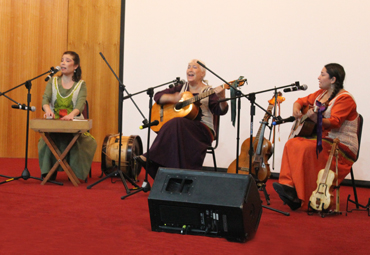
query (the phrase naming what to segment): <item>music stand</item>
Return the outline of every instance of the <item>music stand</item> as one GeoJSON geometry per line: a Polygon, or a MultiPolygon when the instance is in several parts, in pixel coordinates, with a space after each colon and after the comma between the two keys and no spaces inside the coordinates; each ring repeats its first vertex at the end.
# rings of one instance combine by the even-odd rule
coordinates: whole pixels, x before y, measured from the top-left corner
{"type": "MultiPolygon", "coordinates": [[[[12,177],[3,175],[0,175],[2,177],[9,178],[9,179],[2,182],[0,182],[0,186],[2,184],[8,183],[12,181],[17,180],[22,178],[24,180],[28,180],[29,178],[38,180],[43,181],[43,179],[41,178],[31,176],[29,171],[28,168],[28,153],[29,121],[29,114],[30,110],[31,94],[30,92],[33,84],[30,82],[46,74],[51,73],[53,74],[57,72],[55,70],[52,66],[51,68],[52,69],[48,71],[13,88],[9,90],[2,93],[0,91],[0,96],[4,96],[18,105],[21,106],[19,103],[7,96],[5,94],[15,89],[24,85],[27,89],[28,90],[27,99],[27,110],[26,133],[26,137],[25,158],[25,167],[21,175],[16,177],[12,177]]],[[[53,184],[63,185],[63,183],[48,180],[48,182],[55,183],[53,184]]]]}

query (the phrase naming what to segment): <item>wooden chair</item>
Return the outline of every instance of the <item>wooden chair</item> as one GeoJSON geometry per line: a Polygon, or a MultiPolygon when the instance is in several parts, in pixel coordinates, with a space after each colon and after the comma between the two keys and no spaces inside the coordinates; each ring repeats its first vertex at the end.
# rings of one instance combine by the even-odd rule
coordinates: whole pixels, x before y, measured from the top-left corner
{"type": "MultiPolygon", "coordinates": [[[[351,200],[350,197],[350,195],[348,195],[347,200],[346,212],[351,212],[354,210],[363,210],[359,207],[363,208],[369,212],[369,208],[370,200],[369,202],[366,206],[362,205],[358,202],[356,187],[353,170],[353,167],[351,167],[351,172],[350,170],[351,178],[351,179],[355,200],[351,200]],[[350,210],[348,210],[348,204],[349,202],[353,203],[356,205],[356,209],[350,210]]],[[[360,115],[359,113],[357,134],[358,138],[358,147],[357,156],[354,162],[356,162],[359,156],[360,147],[361,141],[362,132],[363,122],[363,118],[361,114],[360,115]]]]}
{"type": "Polygon", "coordinates": [[[210,154],[212,154],[214,166],[214,171],[217,171],[217,166],[215,154],[215,150],[217,147],[218,146],[219,134],[220,116],[218,115],[213,115],[213,120],[215,132],[214,137],[214,141],[212,145],[208,147],[206,152],[210,154]]]}
{"type": "MultiPolygon", "coordinates": [[[[89,105],[87,99],[85,105],[84,109],[81,114],[83,115],[85,119],[89,119],[89,105]]],[[[91,176],[91,169],[90,167],[89,177],[91,178],[92,174],[91,176]]],[[[85,183],[87,183],[87,177],[85,180],[85,183]]]]}
{"type": "Polygon", "coordinates": [[[89,119],[89,107],[87,99],[85,105],[83,112],[82,110],[82,113],[85,119],[89,119]]]}

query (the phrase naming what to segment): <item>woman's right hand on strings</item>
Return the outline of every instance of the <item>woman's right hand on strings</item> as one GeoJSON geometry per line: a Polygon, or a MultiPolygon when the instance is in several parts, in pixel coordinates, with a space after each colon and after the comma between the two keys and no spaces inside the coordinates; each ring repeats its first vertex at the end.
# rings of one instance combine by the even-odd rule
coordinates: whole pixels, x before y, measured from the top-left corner
{"type": "Polygon", "coordinates": [[[176,103],[179,102],[182,97],[183,93],[177,92],[173,94],[174,98],[173,97],[174,101],[172,102],[176,103]]]}
{"type": "Polygon", "coordinates": [[[297,119],[302,117],[302,111],[301,113],[302,106],[298,103],[295,102],[293,105],[293,116],[297,119]]]}
{"type": "Polygon", "coordinates": [[[182,97],[183,93],[177,92],[176,93],[170,94],[163,94],[160,99],[159,102],[160,104],[175,103],[179,102],[182,97]]]}
{"type": "Polygon", "coordinates": [[[52,110],[48,104],[44,104],[43,107],[44,112],[45,112],[43,116],[44,116],[44,118],[50,119],[54,119],[55,117],[53,110],[52,110]]]}
{"type": "Polygon", "coordinates": [[[54,119],[55,117],[54,113],[51,111],[46,111],[44,115],[44,118],[50,119],[54,119]]]}

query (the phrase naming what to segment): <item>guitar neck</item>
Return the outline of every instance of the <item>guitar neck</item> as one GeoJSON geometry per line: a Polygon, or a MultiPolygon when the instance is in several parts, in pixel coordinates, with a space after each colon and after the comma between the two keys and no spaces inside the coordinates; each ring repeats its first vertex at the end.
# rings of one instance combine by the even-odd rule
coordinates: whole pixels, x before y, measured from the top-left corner
{"type": "Polygon", "coordinates": [[[213,88],[210,89],[193,97],[182,102],[182,107],[184,107],[194,103],[203,99],[204,98],[205,98],[215,93],[213,88]]]}
{"type": "MultiPolygon", "coordinates": [[[[214,89],[212,88],[210,88],[210,89],[193,97],[182,102],[181,103],[181,107],[184,107],[194,103],[215,93],[214,89]]],[[[243,85],[246,80],[247,79],[243,79],[239,78],[238,80],[234,81],[232,81],[233,85],[231,85],[235,88],[243,85]]],[[[224,84],[220,86],[225,89],[229,89],[229,88],[228,84],[224,84]]]]}

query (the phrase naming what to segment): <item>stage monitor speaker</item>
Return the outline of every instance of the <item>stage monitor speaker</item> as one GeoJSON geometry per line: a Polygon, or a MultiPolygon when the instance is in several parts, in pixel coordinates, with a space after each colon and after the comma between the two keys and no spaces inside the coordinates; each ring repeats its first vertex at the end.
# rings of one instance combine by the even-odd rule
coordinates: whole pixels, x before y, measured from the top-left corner
{"type": "Polygon", "coordinates": [[[152,189],[148,198],[151,224],[152,231],[219,237],[223,237],[230,241],[244,242],[252,238],[256,233],[260,220],[262,212],[262,206],[260,197],[257,186],[252,176],[214,172],[206,172],[191,170],[160,168],[155,178],[152,189]]]}

